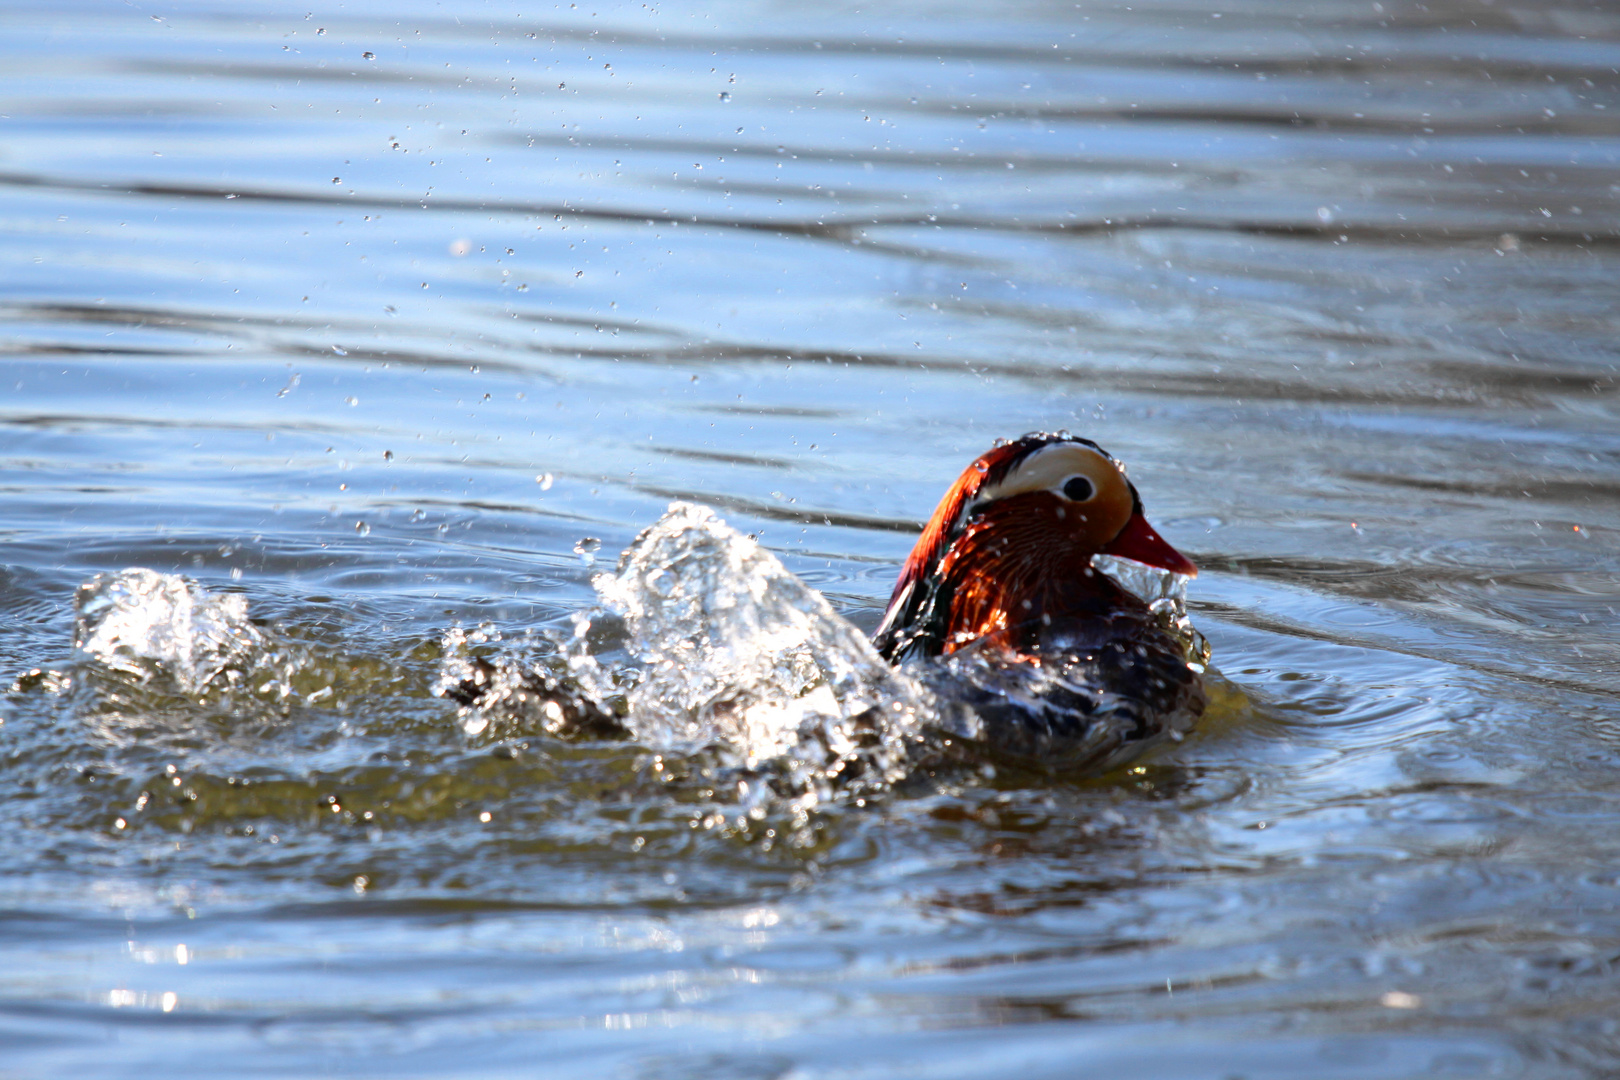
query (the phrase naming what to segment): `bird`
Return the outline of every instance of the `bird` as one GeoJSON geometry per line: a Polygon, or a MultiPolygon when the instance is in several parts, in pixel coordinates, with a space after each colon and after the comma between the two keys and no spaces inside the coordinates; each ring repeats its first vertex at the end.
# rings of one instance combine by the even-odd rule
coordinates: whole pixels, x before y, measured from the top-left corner
{"type": "Polygon", "coordinates": [[[1144,516],[1140,496],[1121,463],[1093,441],[1065,433],[1034,432],[997,445],[974,460],[947,491],[905,561],[872,643],[882,658],[914,674],[940,698],[956,733],[1014,764],[1049,773],[1097,773],[1119,766],[1159,742],[1186,734],[1206,706],[1201,674],[1208,650],[1197,633],[1131,593],[1092,564],[1096,555],[1116,556],[1190,578],[1198,568],[1157,533],[1144,516]]]}

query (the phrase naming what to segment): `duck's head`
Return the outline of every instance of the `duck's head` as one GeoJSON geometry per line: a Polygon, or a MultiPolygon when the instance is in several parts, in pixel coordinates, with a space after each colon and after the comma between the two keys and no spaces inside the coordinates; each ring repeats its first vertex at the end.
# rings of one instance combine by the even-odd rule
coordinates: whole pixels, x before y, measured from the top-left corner
{"type": "Polygon", "coordinates": [[[1118,461],[1093,442],[1064,434],[1033,433],[985,452],[965,470],[943,498],[904,565],[874,643],[890,661],[908,654],[939,655],[992,633],[1054,617],[1092,613],[1119,593],[1090,565],[1097,554],[1113,555],[1192,577],[1197,571],[1193,563],[1163,540],[1144,518],[1140,497],[1118,461]]]}

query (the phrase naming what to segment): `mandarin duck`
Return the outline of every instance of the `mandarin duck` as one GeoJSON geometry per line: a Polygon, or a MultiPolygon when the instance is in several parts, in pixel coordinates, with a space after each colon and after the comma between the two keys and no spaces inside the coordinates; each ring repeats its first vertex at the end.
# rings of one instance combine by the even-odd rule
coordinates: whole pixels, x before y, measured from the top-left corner
{"type": "Polygon", "coordinates": [[[1017,764],[1049,773],[1099,772],[1116,766],[1166,738],[1179,738],[1203,711],[1202,638],[1154,609],[1092,565],[1095,555],[1111,555],[1191,578],[1197,567],[1158,535],[1143,515],[1140,497],[1119,463],[1094,442],[1066,434],[1032,433],[993,448],[976,459],[947,491],[904,564],[873,643],[885,660],[903,664],[933,690],[946,708],[948,729],[1017,764]]]}

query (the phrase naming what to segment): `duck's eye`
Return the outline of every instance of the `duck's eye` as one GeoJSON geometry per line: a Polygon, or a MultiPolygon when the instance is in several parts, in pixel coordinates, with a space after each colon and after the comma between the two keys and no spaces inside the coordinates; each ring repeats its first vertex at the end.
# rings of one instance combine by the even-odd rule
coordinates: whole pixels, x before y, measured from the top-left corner
{"type": "Polygon", "coordinates": [[[1095,487],[1089,479],[1083,476],[1074,476],[1065,481],[1062,490],[1063,494],[1072,501],[1083,502],[1092,498],[1095,493],[1095,487]]]}

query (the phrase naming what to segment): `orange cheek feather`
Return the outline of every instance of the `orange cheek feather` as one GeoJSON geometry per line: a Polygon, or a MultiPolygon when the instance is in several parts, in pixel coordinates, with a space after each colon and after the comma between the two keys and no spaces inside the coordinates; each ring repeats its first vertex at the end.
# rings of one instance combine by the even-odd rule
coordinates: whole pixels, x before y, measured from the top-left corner
{"type": "Polygon", "coordinates": [[[1075,576],[1085,572],[1090,556],[1058,514],[1055,496],[1045,496],[1032,505],[1031,496],[1008,501],[1006,506],[994,507],[959,538],[941,563],[940,574],[951,586],[949,631],[942,647],[946,654],[972,641],[1038,617],[1047,608],[1048,593],[1061,589],[1075,576]]]}

